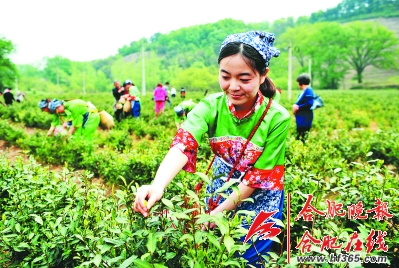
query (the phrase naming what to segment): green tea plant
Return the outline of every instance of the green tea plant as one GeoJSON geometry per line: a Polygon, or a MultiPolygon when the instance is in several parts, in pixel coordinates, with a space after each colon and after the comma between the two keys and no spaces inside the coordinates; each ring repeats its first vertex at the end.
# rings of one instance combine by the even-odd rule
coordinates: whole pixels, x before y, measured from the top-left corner
{"type": "Polygon", "coordinates": [[[131,210],[131,206],[136,187],[132,181],[129,185],[122,177],[123,184],[109,196],[105,195],[104,188],[100,188],[91,182],[92,176],[86,172],[79,178],[74,177],[70,171],[66,169],[59,173],[54,173],[44,169],[31,158],[28,164],[18,159],[13,167],[4,157],[0,157],[1,193],[1,203],[0,244],[4,254],[0,261],[1,265],[9,267],[31,266],[52,267],[90,267],[94,266],[109,267],[130,267],[134,265],[138,267],[244,267],[246,261],[239,256],[249,245],[244,245],[236,239],[245,235],[238,217],[210,216],[201,212],[197,217],[191,212],[199,210],[193,204],[205,205],[197,196],[181,182],[172,185],[171,190],[166,193],[162,202],[153,207],[149,218],[144,218],[131,210]],[[217,228],[210,230],[202,230],[202,222],[215,221],[217,228]],[[82,184],[79,188],[73,180],[80,179],[82,184]]]}
{"type": "MultiPolygon", "coordinates": [[[[51,116],[37,109],[37,101],[45,96],[33,96],[24,104],[0,108],[0,139],[6,142],[6,146],[18,146],[41,163],[63,165],[68,168],[59,174],[44,169],[32,159],[28,165],[18,161],[14,167],[5,158],[1,160],[0,197],[2,222],[0,226],[0,244],[5,256],[0,258],[0,264],[9,267],[82,267],[86,266],[117,267],[211,267],[228,266],[245,267],[244,260],[238,256],[246,246],[238,241],[244,231],[239,226],[236,216],[226,214],[224,218],[211,218],[202,211],[195,217],[196,206],[203,207],[204,192],[198,197],[192,193],[195,182],[207,178],[181,172],[167,189],[163,200],[152,209],[150,217],[144,218],[130,210],[137,184],[150,183],[172,140],[176,130],[173,120],[173,110],[167,107],[164,115],[155,119],[151,94],[142,97],[142,115],[140,119],[126,118],[109,131],[97,130],[93,144],[85,144],[59,137],[45,137],[45,130],[50,127],[51,116]],[[111,187],[116,186],[112,195],[106,195],[105,190],[90,183],[93,175],[101,178],[111,187]],[[213,221],[219,226],[216,230],[203,231],[200,222],[213,221]],[[82,169],[87,172],[77,178],[69,169],[82,169]],[[78,178],[82,181],[81,189],[74,183],[78,178]],[[25,127],[33,127],[36,133],[28,132],[25,127]]],[[[326,236],[337,237],[337,243],[346,243],[356,230],[363,243],[372,230],[386,231],[385,242],[388,247],[388,252],[373,250],[367,255],[363,248],[361,256],[387,256],[391,267],[399,267],[399,191],[398,169],[399,165],[399,96],[397,90],[360,91],[317,91],[326,105],[315,111],[314,124],[306,143],[295,140],[295,120],[293,116],[287,143],[285,169],[285,192],[291,195],[290,232],[291,263],[287,265],[287,229],[276,238],[277,242],[268,256],[263,256],[269,267],[348,267],[348,263],[332,264],[298,264],[298,257],[304,255],[343,253],[342,249],[320,251],[320,247],[313,246],[311,252],[303,254],[296,247],[306,230],[318,240],[326,236]],[[372,218],[373,213],[363,220],[338,217],[330,218],[314,215],[314,221],[293,220],[301,211],[309,194],[313,195],[312,205],[322,211],[327,211],[329,201],[343,204],[344,209],[361,201],[365,209],[374,208],[377,198],[387,203],[392,217],[380,221],[372,218]]],[[[205,171],[212,156],[205,136],[199,144],[197,170],[205,171]]],[[[89,99],[100,109],[105,109],[112,114],[113,97],[108,94],[97,94],[89,99]]],[[[280,103],[289,110],[293,101],[288,101],[284,90],[280,103]]],[[[287,216],[282,221],[287,228],[287,216]]],[[[357,262],[349,267],[363,265],[357,262]]],[[[84,99],[88,96],[73,96],[84,99]]]]}

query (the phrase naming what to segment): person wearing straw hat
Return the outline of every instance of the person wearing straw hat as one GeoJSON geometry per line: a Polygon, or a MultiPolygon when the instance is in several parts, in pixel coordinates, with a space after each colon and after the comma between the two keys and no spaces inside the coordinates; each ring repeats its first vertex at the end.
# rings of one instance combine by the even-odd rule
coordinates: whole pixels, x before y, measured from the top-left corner
{"type": "Polygon", "coordinates": [[[47,112],[53,115],[53,119],[51,123],[51,126],[47,133],[47,136],[51,136],[58,125],[63,125],[65,129],[69,126],[68,134],[75,139],[78,138],[88,141],[93,141],[95,131],[100,123],[100,116],[95,106],[90,102],[78,99],[68,101],[64,101],[55,99],[52,100],[48,99],[43,99],[37,104],[42,111],[47,112]]]}
{"type": "MultiPolygon", "coordinates": [[[[276,88],[268,76],[270,60],[280,54],[273,44],[275,39],[274,34],[260,31],[252,31],[227,36],[222,45],[218,56],[219,72],[219,83],[223,92],[212,94],[202,100],[195,106],[177,132],[167,154],[160,165],[153,181],[150,185],[143,185],[137,189],[133,209],[147,217],[152,206],[162,198],[165,188],[178,173],[182,169],[189,172],[196,172],[196,163],[198,148],[204,133],[208,134],[210,146],[215,156],[211,166],[212,170],[210,184],[206,186],[206,209],[211,216],[225,211],[230,215],[236,211],[252,211],[251,221],[247,222],[247,217],[242,217],[241,227],[249,229],[255,217],[265,212],[272,213],[273,218],[282,219],[284,200],[283,182],[286,141],[290,123],[290,115],[286,109],[271,98],[275,95],[276,88]],[[216,191],[229,181],[234,182],[240,194],[233,190],[232,185],[223,190],[225,198],[216,191]],[[248,198],[252,198],[253,202],[243,201],[248,198]]],[[[262,239],[258,238],[246,242],[251,245],[242,256],[254,267],[265,267],[265,261],[262,257],[270,251],[272,243],[271,239],[262,239]]],[[[273,223],[275,229],[280,229],[273,223]]],[[[246,241],[243,236],[240,241],[246,241]]]]}

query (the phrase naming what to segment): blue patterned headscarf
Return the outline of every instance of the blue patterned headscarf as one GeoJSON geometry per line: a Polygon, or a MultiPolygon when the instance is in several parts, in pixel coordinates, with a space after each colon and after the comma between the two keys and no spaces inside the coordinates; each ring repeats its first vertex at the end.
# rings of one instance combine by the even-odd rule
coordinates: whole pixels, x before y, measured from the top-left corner
{"type": "Polygon", "coordinates": [[[178,116],[184,115],[183,114],[184,110],[181,106],[178,106],[174,107],[174,110],[178,116]]]}
{"type": "Polygon", "coordinates": [[[56,113],[56,109],[63,104],[63,101],[57,100],[58,99],[54,99],[50,102],[49,102],[48,106],[49,112],[53,114],[56,113]]]}
{"type": "Polygon", "coordinates": [[[42,109],[46,108],[48,104],[48,100],[47,99],[43,99],[39,101],[38,104],[39,108],[42,109]]]}
{"type": "Polygon", "coordinates": [[[273,46],[273,42],[275,41],[275,36],[273,33],[269,33],[261,31],[248,31],[250,32],[228,35],[222,44],[220,50],[221,51],[227,44],[235,42],[240,42],[248,45],[252,47],[257,50],[266,62],[266,67],[269,66],[270,60],[273,57],[278,57],[280,53],[278,49],[273,46]]]}

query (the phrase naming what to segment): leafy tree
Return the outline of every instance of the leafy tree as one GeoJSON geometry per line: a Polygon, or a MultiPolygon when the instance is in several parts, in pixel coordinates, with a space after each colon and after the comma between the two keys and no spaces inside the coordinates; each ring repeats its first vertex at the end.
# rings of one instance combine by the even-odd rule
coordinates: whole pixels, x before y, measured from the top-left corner
{"type": "Polygon", "coordinates": [[[149,43],[147,39],[146,38],[142,38],[138,41],[131,42],[129,46],[126,46],[126,45],[119,49],[118,48],[118,53],[123,56],[126,56],[133,53],[141,52],[142,48],[142,45],[147,46],[148,42],[149,43]]]}
{"type": "Polygon", "coordinates": [[[72,71],[71,66],[71,62],[69,59],[61,57],[62,56],[56,56],[53,58],[49,58],[48,57],[46,66],[43,71],[46,78],[50,81],[55,84],[62,84],[68,86],[70,86],[69,76],[70,76],[72,71]]]}
{"type": "Polygon", "coordinates": [[[300,72],[306,71],[309,59],[312,61],[312,81],[315,77],[319,82],[320,88],[331,89],[337,89],[339,85],[339,81],[343,79],[347,68],[342,58],[345,53],[344,46],[345,36],[339,23],[325,22],[320,23],[307,24],[288,29],[281,37],[282,46],[292,46],[292,52],[294,57],[296,57],[300,65],[300,72]]]}
{"type": "Polygon", "coordinates": [[[334,8],[327,9],[326,12],[321,11],[311,14],[310,18],[310,22],[312,23],[324,21],[352,21],[362,19],[381,17],[393,17],[399,15],[399,0],[361,0],[363,1],[355,0],[344,0],[334,8]]]}
{"type": "Polygon", "coordinates": [[[174,80],[174,85],[179,85],[178,88],[184,87],[188,91],[192,90],[199,91],[203,91],[209,89],[215,90],[215,89],[219,88],[218,79],[218,70],[216,64],[214,68],[209,67],[205,67],[202,63],[198,63],[186,69],[185,69],[178,74],[174,80]]]}
{"type": "Polygon", "coordinates": [[[14,80],[18,73],[16,65],[9,59],[10,54],[15,50],[15,48],[11,41],[7,40],[3,37],[0,37],[0,90],[1,90],[5,87],[10,86],[14,81],[14,80]]]}
{"type": "Polygon", "coordinates": [[[345,42],[348,50],[346,59],[347,63],[353,67],[357,74],[357,79],[358,83],[362,83],[362,74],[367,66],[373,66],[384,69],[398,68],[399,52],[399,40],[395,33],[383,26],[370,22],[354,22],[344,25],[345,33],[348,37],[345,42]]]}
{"type": "Polygon", "coordinates": [[[315,27],[309,23],[304,25],[298,26],[294,28],[288,28],[284,34],[280,38],[279,44],[281,44],[281,47],[287,47],[292,46],[293,55],[298,61],[301,67],[303,67],[307,64],[307,60],[311,55],[310,49],[310,45],[314,42],[315,31],[315,27]]]}
{"type": "Polygon", "coordinates": [[[290,27],[294,27],[295,24],[294,19],[293,17],[287,17],[289,18],[285,18],[277,20],[273,22],[271,27],[270,32],[272,32],[278,37],[283,33],[290,27]]]}
{"type": "Polygon", "coordinates": [[[346,42],[346,36],[343,32],[342,27],[339,23],[333,22],[324,22],[313,24],[314,30],[313,40],[309,44],[309,51],[312,62],[312,70],[314,70],[313,77],[317,77],[321,89],[338,89],[339,83],[343,78],[348,68],[344,61],[347,51],[345,46],[346,42]]]}

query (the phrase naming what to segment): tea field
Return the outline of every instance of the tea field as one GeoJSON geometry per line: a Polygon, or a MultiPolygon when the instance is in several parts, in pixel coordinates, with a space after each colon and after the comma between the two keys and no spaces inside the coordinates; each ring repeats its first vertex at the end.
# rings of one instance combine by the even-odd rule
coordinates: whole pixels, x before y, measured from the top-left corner
{"type": "MultiPolygon", "coordinates": [[[[149,217],[145,219],[130,208],[139,184],[150,183],[176,132],[173,116],[173,106],[183,100],[178,95],[170,108],[166,103],[166,114],[156,118],[150,92],[142,98],[142,114],[140,119],[127,118],[109,131],[99,129],[92,144],[69,140],[65,136],[45,137],[52,117],[37,107],[38,101],[43,98],[71,99],[78,98],[91,101],[100,110],[105,110],[112,114],[112,93],[48,95],[38,93],[22,103],[16,103],[11,107],[0,106],[0,139],[7,147],[0,155],[0,267],[245,267],[245,261],[238,256],[249,246],[238,239],[247,233],[239,226],[239,218],[236,212],[226,213],[225,217],[206,215],[203,210],[205,193],[194,194],[194,186],[201,180],[208,180],[205,172],[212,155],[205,136],[200,145],[196,175],[181,171],[169,186],[161,202],[154,206],[149,217]],[[9,150],[10,146],[21,149],[28,157],[11,160],[9,150]],[[201,223],[215,221],[217,228],[203,232],[201,223]],[[100,178],[106,182],[106,186],[93,183],[93,178],[100,178]],[[62,171],[53,171],[50,166],[63,166],[62,171]]],[[[274,240],[275,244],[269,255],[263,257],[266,267],[399,267],[399,90],[324,90],[315,92],[323,98],[324,106],[315,111],[314,125],[305,144],[295,139],[295,119],[292,115],[286,154],[285,194],[284,219],[275,223],[283,226],[283,231],[274,240]],[[308,256],[318,256],[330,258],[330,254],[346,254],[346,259],[331,263],[302,258],[308,256]]],[[[293,91],[293,100],[288,100],[284,90],[280,103],[290,111],[299,91],[293,91]]],[[[203,93],[187,91],[187,97],[197,102],[203,97],[203,93]]]]}

